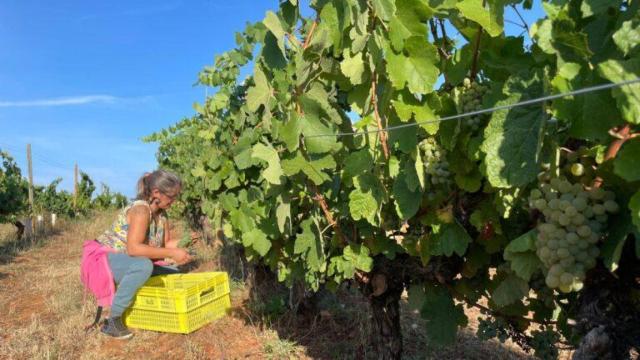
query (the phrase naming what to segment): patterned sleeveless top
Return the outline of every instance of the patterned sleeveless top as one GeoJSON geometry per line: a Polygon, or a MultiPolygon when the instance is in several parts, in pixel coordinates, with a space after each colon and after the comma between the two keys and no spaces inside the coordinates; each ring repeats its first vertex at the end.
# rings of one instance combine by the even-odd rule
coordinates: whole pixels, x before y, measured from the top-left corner
{"type": "MultiPolygon", "coordinates": [[[[127,233],[128,233],[129,225],[127,221],[127,213],[133,206],[140,205],[150,208],[147,202],[143,200],[136,200],[121,210],[117,218],[110,228],[95,239],[100,243],[117,250],[117,251],[126,253],[127,233]]],[[[161,212],[157,221],[151,220],[146,238],[145,243],[151,246],[158,247],[162,247],[164,244],[164,226],[167,220],[164,212],[161,212]]]]}

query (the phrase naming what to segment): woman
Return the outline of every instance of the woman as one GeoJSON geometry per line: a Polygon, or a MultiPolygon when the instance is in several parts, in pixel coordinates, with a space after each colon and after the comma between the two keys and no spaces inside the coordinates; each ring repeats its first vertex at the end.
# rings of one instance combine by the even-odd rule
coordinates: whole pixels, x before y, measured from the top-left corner
{"type": "Polygon", "coordinates": [[[171,239],[166,215],[166,211],[172,204],[181,191],[181,180],[173,173],[163,170],[145,174],[137,183],[137,200],[123,209],[110,229],[96,239],[101,244],[110,248],[113,252],[108,253],[108,261],[114,280],[118,286],[112,301],[110,316],[104,322],[101,331],[110,336],[121,339],[131,338],[132,334],[123,324],[121,316],[130,305],[138,289],[153,275],[178,272],[176,266],[154,266],[153,261],[166,259],[178,266],[191,262],[190,254],[183,249],[177,247],[178,239],[171,239]]]}

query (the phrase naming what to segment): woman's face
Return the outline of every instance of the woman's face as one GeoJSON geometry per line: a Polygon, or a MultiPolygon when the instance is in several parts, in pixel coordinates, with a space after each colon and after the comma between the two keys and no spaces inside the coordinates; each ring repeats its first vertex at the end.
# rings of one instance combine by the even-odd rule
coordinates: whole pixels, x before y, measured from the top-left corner
{"type": "Polygon", "coordinates": [[[177,188],[166,192],[162,192],[158,189],[153,189],[152,192],[153,201],[159,209],[168,209],[176,199],[179,195],[181,189],[177,188]]]}

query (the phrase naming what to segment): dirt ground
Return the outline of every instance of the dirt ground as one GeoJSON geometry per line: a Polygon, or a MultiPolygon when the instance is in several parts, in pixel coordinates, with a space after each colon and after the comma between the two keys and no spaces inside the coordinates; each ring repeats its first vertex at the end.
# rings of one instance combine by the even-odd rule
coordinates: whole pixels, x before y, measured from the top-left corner
{"type": "MultiPolygon", "coordinates": [[[[283,359],[376,359],[368,344],[369,316],[365,303],[355,291],[341,293],[314,319],[304,319],[291,316],[264,316],[277,314],[282,304],[275,301],[275,312],[267,306],[251,304],[248,286],[241,282],[232,282],[232,310],[229,315],[208,325],[189,335],[168,334],[133,329],[134,338],[125,342],[108,338],[95,331],[86,334],[82,328],[90,323],[95,312],[95,302],[89,297],[84,299],[82,286],[79,280],[79,266],[82,241],[96,237],[113,219],[114,214],[100,214],[90,221],[71,222],[47,236],[38,244],[22,251],[9,251],[0,238],[0,318],[0,359],[283,359]]],[[[469,327],[460,331],[455,345],[440,350],[430,346],[421,320],[403,308],[404,359],[528,359],[532,358],[512,343],[482,342],[474,336],[479,313],[468,309],[469,327]]],[[[209,261],[194,271],[213,270],[215,262],[209,261]]],[[[0,236],[6,236],[7,231],[0,230],[0,236]]]]}

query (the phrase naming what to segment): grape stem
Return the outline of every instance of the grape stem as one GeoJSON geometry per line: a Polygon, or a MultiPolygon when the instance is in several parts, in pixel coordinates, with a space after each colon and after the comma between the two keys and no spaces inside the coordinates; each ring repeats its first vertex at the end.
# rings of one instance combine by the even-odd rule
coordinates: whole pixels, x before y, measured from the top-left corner
{"type": "MultiPolygon", "coordinates": [[[[308,182],[308,186],[314,194],[312,197],[313,200],[319,204],[325,218],[330,226],[332,226],[336,234],[342,243],[345,247],[348,243],[346,236],[342,232],[339,222],[335,220],[330,209],[325,197],[320,193],[316,185],[312,182],[308,182]]],[[[305,150],[304,138],[300,139],[301,146],[301,150],[305,159],[305,160],[309,161],[309,158],[305,150]]]]}
{"type": "Polygon", "coordinates": [[[442,35],[443,40],[443,44],[445,52],[447,55],[447,60],[451,56],[447,50],[448,40],[445,28],[444,20],[440,19],[438,19],[438,23],[439,23],[442,35]]]}
{"type": "Polygon", "coordinates": [[[303,46],[303,50],[305,50],[308,46],[313,35],[317,26],[317,20],[315,20],[312,25],[308,35],[304,42],[303,46]]]}
{"type": "Polygon", "coordinates": [[[478,65],[479,51],[482,32],[483,31],[482,26],[479,26],[477,35],[474,43],[474,47],[473,60],[471,69],[470,78],[472,81],[475,80],[476,74],[477,76],[478,65]]]}
{"type": "MultiPolygon", "coordinates": [[[[474,81],[476,77],[478,69],[478,62],[480,46],[481,38],[483,30],[483,27],[479,25],[478,28],[478,32],[474,43],[473,58],[470,75],[470,81],[474,81]]],[[[484,0],[483,1],[483,8],[486,4],[486,1],[484,0]]]]}
{"type": "Polygon", "coordinates": [[[516,5],[512,4],[511,7],[515,12],[521,21],[522,22],[522,26],[526,31],[528,35],[529,33],[529,27],[517,8],[516,5]]]}
{"type": "MultiPolygon", "coordinates": [[[[443,37],[441,46],[437,44],[441,41],[440,40],[437,33],[437,28],[435,23],[433,19],[432,18],[429,22],[431,32],[434,39],[434,43],[436,43],[438,51],[440,55],[443,60],[447,60],[450,58],[450,54],[447,53],[446,48],[446,34],[443,34],[443,37]]],[[[441,29],[444,30],[444,28],[442,25],[441,29]]]]}
{"type": "MultiPolygon", "coordinates": [[[[345,246],[347,243],[347,241],[341,230],[338,222],[334,219],[326,200],[322,194],[320,194],[317,188],[314,184],[310,183],[310,187],[314,193],[313,200],[317,202],[320,206],[327,221],[329,225],[333,227],[336,234],[345,246]]],[[[303,52],[309,45],[311,40],[317,26],[318,22],[317,20],[314,20],[309,31],[303,45],[303,52]]],[[[299,102],[296,102],[296,110],[299,115],[303,115],[303,112],[299,102]]],[[[304,141],[305,140],[301,139],[302,144],[304,147],[304,141]]],[[[298,94],[302,90],[298,88],[298,94]]],[[[309,159],[308,158],[305,153],[305,158],[309,159]]]]}
{"type": "Polygon", "coordinates": [[[384,128],[381,117],[378,110],[377,91],[377,75],[374,71],[371,86],[371,103],[374,111],[374,115],[376,120],[379,131],[379,135],[385,158],[387,161],[389,158],[389,151],[387,139],[387,133],[383,130],[384,128]]]}
{"type": "MultiPolygon", "coordinates": [[[[612,159],[616,157],[623,144],[628,140],[634,137],[638,136],[638,133],[631,133],[631,129],[630,124],[626,124],[623,128],[619,130],[615,128],[609,131],[610,135],[615,138],[611,143],[608,148],[604,158],[605,162],[612,159]]],[[[592,187],[594,188],[598,188],[602,186],[603,181],[602,177],[598,176],[594,180],[592,187]]]]}

